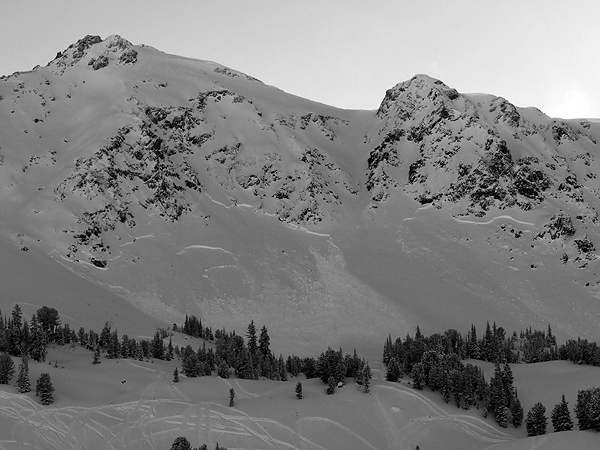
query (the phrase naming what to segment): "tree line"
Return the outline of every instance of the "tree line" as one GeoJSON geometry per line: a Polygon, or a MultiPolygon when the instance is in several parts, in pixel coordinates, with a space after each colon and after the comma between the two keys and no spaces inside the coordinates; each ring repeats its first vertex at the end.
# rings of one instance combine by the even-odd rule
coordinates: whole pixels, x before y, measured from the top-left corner
{"type": "MultiPolygon", "coordinates": [[[[515,386],[510,363],[530,363],[560,359],[567,359],[580,363],[596,364],[597,346],[584,340],[570,340],[559,349],[549,324],[547,332],[529,329],[521,332],[519,338],[516,332],[507,338],[504,329],[488,322],[485,333],[479,338],[474,324],[464,338],[458,331],[450,329],[442,334],[436,333],[430,336],[423,335],[418,326],[414,338],[407,334],[405,339],[397,338],[394,342],[389,334],[383,348],[383,361],[386,367],[386,380],[396,382],[406,373],[412,377],[413,388],[420,390],[426,385],[434,391],[439,390],[447,404],[452,398],[458,408],[470,409],[471,407],[482,408],[484,417],[491,413],[500,427],[507,427],[510,422],[516,427],[522,425],[524,414],[515,386]],[[471,358],[495,363],[494,374],[488,383],[481,368],[461,360],[471,358]]],[[[580,429],[600,429],[600,390],[590,389],[579,392],[575,411],[580,429]]],[[[547,421],[545,407],[537,402],[527,415],[525,422],[529,437],[545,433],[547,421]]],[[[565,431],[573,428],[569,409],[563,395],[562,401],[553,408],[551,418],[555,431],[565,431]]]]}

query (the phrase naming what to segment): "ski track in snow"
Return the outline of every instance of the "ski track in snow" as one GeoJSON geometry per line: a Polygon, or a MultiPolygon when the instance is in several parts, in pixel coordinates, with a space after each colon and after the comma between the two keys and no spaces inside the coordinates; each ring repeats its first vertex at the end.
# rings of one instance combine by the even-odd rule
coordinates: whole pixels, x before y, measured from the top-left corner
{"type": "Polygon", "coordinates": [[[228,206],[223,203],[213,199],[209,194],[205,192],[204,194],[214,203],[215,203],[227,209],[229,209],[233,207],[234,206],[228,206]]]}
{"type": "Polygon", "coordinates": [[[122,247],[133,244],[134,243],[138,240],[146,238],[151,238],[155,237],[154,233],[151,233],[151,234],[134,237],[132,241],[121,244],[120,247],[122,247]]]}
{"type": "MultiPolygon", "coordinates": [[[[508,434],[498,430],[488,423],[480,418],[461,413],[455,414],[449,413],[417,391],[400,385],[393,386],[391,382],[390,385],[381,385],[375,386],[373,391],[376,396],[376,402],[387,425],[386,429],[389,433],[388,440],[392,439],[395,443],[404,440],[411,435],[410,430],[415,424],[426,422],[442,421],[446,421],[457,427],[465,434],[491,444],[492,445],[510,440],[514,440],[514,438],[508,434]],[[430,412],[429,418],[424,415],[415,418],[399,429],[394,422],[389,411],[390,408],[383,403],[382,397],[390,398],[389,390],[395,391],[397,395],[410,397],[415,400],[422,402],[422,406],[430,412]]],[[[391,410],[394,414],[400,412],[402,408],[391,407],[391,410]]]]}
{"type": "Polygon", "coordinates": [[[489,221],[485,222],[481,222],[469,220],[464,220],[453,217],[454,220],[460,223],[472,224],[479,225],[486,225],[491,223],[496,220],[501,219],[505,219],[512,220],[513,222],[525,225],[531,226],[535,226],[535,224],[533,223],[518,220],[508,215],[502,215],[491,219],[489,221]]]}
{"type": "Polygon", "coordinates": [[[292,224],[287,223],[286,226],[287,227],[291,229],[303,232],[310,234],[319,236],[324,237],[326,237],[331,238],[330,234],[322,233],[320,233],[308,230],[307,228],[292,224]]]}
{"type": "MultiPolygon", "coordinates": [[[[139,401],[90,408],[82,407],[48,408],[39,405],[24,395],[0,392],[0,421],[10,425],[7,433],[0,437],[0,449],[17,448],[60,449],[101,448],[121,449],[138,448],[159,449],[166,448],[180,431],[190,428],[195,429],[209,442],[218,441],[222,443],[229,436],[236,442],[243,438],[244,448],[285,448],[293,450],[314,450],[323,448],[285,425],[270,418],[252,417],[242,411],[212,402],[193,402],[183,396],[167,379],[166,374],[161,373],[157,380],[147,387],[139,401]],[[159,399],[149,398],[165,387],[179,398],[159,399]]],[[[326,418],[310,418],[314,420],[326,420],[355,435],[352,431],[326,418]]],[[[356,434],[370,448],[374,448],[356,434]]]]}
{"type": "Polygon", "coordinates": [[[176,254],[180,255],[186,252],[186,250],[191,249],[201,249],[212,250],[221,251],[228,254],[232,255],[235,260],[238,261],[237,257],[231,252],[220,247],[215,247],[203,245],[191,245],[186,247],[181,251],[176,254]]]}

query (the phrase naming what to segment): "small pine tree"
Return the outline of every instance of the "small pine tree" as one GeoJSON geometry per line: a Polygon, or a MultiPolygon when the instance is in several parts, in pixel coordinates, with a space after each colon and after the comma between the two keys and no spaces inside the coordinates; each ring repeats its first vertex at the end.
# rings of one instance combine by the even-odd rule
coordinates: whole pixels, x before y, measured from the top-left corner
{"type": "Polygon", "coordinates": [[[171,450],[192,450],[191,444],[190,443],[186,437],[180,436],[175,439],[171,447],[171,450]]]}
{"type": "Polygon", "coordinates": [[[371,388],[371,383],[370,381],[372,377],[372,373],[370,367],[367,362],[364,367],[363,372],[363,379],[364,391],[366,394],[370,394],[371,388]]]}
{"type": "Polygon", "coordinates": [[[298,399],[302,399],[303,395],[303,387],[301,382],[299,380],[296,385],[295,392],[297,400],[298,399]]]}
{"type": "Polygon", "coordinates": [[[95,365],[95,364],[99,364],[101,363],[100,354],[100,349],[99,345],[96,345],[94,352],[93,361],[92,363],[95,365]]]}
{"type": "Polygon", "coordinates": [[[424,381],[424,369],[423,364],[419,362],[413,366],[413,369],[411,375],[413,379],[413,387],[418,390],[422,390],[423,389],[424,381]]]}
{"type": "Polygon", "coordinates": [[[0,353],[0,384],[9,384],[10,380],[13,378],[15,370],[14,366],[14,362],[8,353],[0,353]]]}
{"type": "Polygon", "coordinates": [[[230,388],[229,395],[230,399],[229,400],[229,407],[233,407],[235,403],[235,392],[233,388],[230,388]]]}
{"type": "Polygon", "coordinates": [[[392,356],[389,360],[387,365],[386,380],[392,382],[397,382],[399,379],[401,374],[401,370],[396,358],[392,356]]]}
{"type": "Polygon", "coordinates": [[[542,435],[546,433],[547,419],[545,415],[546,409],[540,402],[537,402],[527,414],[526,423],[527,432],[528,436],[533,436],[542,435]]]}
{"type": "Polygon", "coordinates": [[[24,356],[20,365],[19,366],[19,371],[17,381],[18,392],[23,393],[30,392],[31,388],[29,376],[28,360],[27,356],[24,356]]]}
{"type": "Polygon", "coordinates": [[[508,424],[508,419],[505,406],[499,405],[497,405],[495,412],[494,410],[495,419],[499,426],[503,428],[507,428],[508,424]]]}
{"type": "Polygon", "coordinates": [[[511,404],[512,423],[515,428],[519,427],[523,423],[524,411],[522,407],[521,403],[516,394],[511,404]]]}
{"type": "Polygon", "coordinates": [[[179,371],[177,367],[176,366],[173,372],[173,383],[176,383],[180,381],[179,375],[179,371]]]}
{"type": "Polygon", "coordinates": [[[224,379],[228,379],[229,377],[229,367],[226,362],[225,360],[221,360],[218,366],[217,370],[218,376],[224,379]]]}
{"type": "Polygon", "coordinates": [[[39,396],[42,404],[47,405],[51,404],[54,400],[53,396],[54,388],[49,373],[42,373],[38,379],[36,383],[36,396],[39,396]]]}
{"type": "Polygon", "coordinates": [[[568,406],[568,402],[566,402],[564,394],[563,393],[561,402],[554,407],[551,414],[551,419],[553,427],[555,432],[568,431],[572,430],[573,424],[568,406]]]}
{"type": "Polygon", "coordinates": [[[335,389],[336,385],[335,379],[333,375],[330,375],[328,381],[328,386],[326,390],[326,392],[328,395],[332,395],[335,393],[335,389]]]}
{"type": "Polygon", "coordinates": [[[169,337],[169,344],[168,342],[166,357],[167,361],[169,361],[173,359],[174,355],[174,348],[172,344],[172,339],[173,338],[169,337]]]}

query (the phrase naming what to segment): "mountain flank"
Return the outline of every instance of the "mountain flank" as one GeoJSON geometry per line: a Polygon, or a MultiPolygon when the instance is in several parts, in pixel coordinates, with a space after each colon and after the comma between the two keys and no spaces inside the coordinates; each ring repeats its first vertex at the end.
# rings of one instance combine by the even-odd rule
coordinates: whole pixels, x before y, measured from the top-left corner
{"type": "Polygon", "coordinates": [[[366,349],[378,347],[390,328],[406,332],[420,324],[425,330],[460,329],[493,318],[515,329],[551,323],[559,337],[583,336],[598,340],[600,311],[598,266],[599,124],[595,121],[554,119],[534,108],[519,108],[501,96],[461,93],[428,75],[418,75],[387,90],[377,111],[342,110],[297,97],[217,63],[172,56],[114,35],[107,38],[87,36],[57,54],[46,66],[0,78],[0,231],[3,242],[53,264],[59,264],[162,322],[174,323],[190,312],[217,325],[243,328],[249,316],[272,324],[273,332],[288,335],[284,350],[306,351],[323,337],[336,345],[359,341],[366,349]]]}

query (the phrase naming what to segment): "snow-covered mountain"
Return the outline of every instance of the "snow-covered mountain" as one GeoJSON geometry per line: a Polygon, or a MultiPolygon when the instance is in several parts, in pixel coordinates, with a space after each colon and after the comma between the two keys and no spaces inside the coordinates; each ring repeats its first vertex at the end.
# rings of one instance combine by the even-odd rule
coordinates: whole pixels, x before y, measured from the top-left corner
{"type": "MultiPolygon", "coordinates": [[[[60,53],[44,67],[0,78],[0,231],[4,247],[11,243],[28,252],[17,259],[38,258],[49,266],[60,264],[165,323],[180,322],[183,314],[196,314],[215,326],[244,328],[251,319],[266,324],[286,351],[308,352],[314,344],[351,345],[378,351],[386,334],[412,332],[417,324],[430,333],[451,327],[463,331],[492,319],[509,330],[552,325],[557,336],[600,338],[600,294],[596,246],[600,245],[598,226],[600,124],[591,120],[556,120],[533,108],[519,108],[494,95],[462,94],[427,75],[419,75],[388,90],[377,112],[342,110],[296,97],[220,64],[169,55],[144,45],[134,45],[119,36],[87,36],[60,53]]],[[[44,292],[44,279],[31,274],[30,292],[44,292]]],[[[15,300],[3,297],[1,309],[7,311],[15,300]]],[[[17,283],[13,277],[5,277],[3,284],[17,283]]]]}

